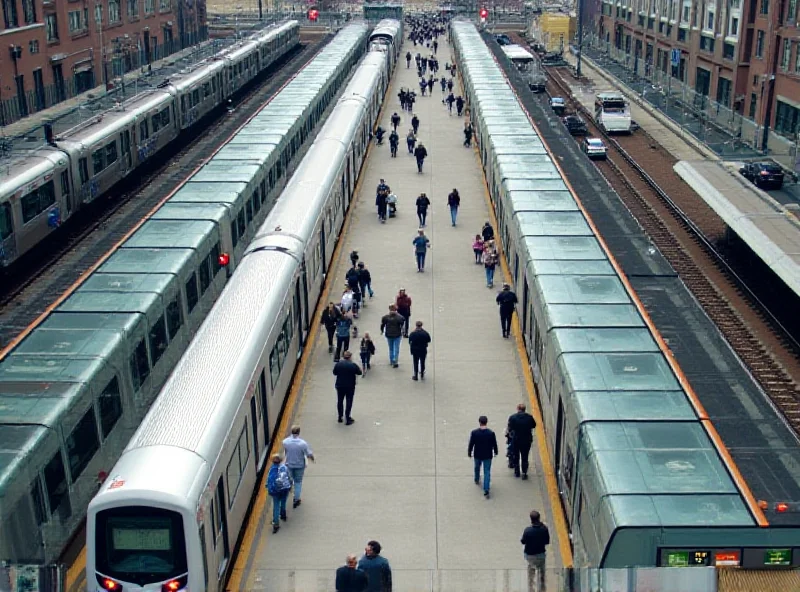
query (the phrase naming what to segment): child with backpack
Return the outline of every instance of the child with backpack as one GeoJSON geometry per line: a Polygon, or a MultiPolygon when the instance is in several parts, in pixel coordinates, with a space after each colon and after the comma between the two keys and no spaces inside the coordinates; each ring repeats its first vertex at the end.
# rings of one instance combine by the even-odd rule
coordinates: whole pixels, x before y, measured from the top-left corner
{"type": "Polygon", "coordinates": [[[285,521],[288,519],[286,511],[286,504],[292,485],[292,481],[288,467],[282,461],[282,457],[278,454],[272,455],[272,465],[269,470],[267,481],[267,489],[268,493],[272,499],[273,507],[273,534],[278,532],[280,525],[279,518],[285,521]]]}
{"type": "Polygon", "coordinates": [[[375,346],[368,333],[365,333],[360,343],[360,355],[362,363],[362,373],[366,376],[367,372],[371,367],[370,362],[371,358],[375,353],[375,346]]]}
{"type": "Polygon", "coordinates": [[[476,234],[475,238],[472,244],[472,248],[475,256],[475,263],[478,264],[482,263],[483,254],[484,248],[484,242],[480,234],[476,234]]]}

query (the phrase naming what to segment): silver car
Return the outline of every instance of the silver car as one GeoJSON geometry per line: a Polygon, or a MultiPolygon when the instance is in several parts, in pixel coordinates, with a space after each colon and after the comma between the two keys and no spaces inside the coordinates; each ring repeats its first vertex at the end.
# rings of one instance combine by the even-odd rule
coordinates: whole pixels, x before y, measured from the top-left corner
{"type": "Polygon", "coordinates": [[[607,148],[603,141],[599,138],[593,137],[586,137],[582,143],[583,150],[589,158],[594,159],[594,158],[605,159],[607,158],[607,148]]]}

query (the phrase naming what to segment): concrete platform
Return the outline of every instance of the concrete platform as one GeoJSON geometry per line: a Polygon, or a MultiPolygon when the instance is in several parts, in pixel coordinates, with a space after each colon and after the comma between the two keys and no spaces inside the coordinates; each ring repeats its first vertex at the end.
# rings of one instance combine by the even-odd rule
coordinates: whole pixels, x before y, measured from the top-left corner
{"type": "Polygon", "coordinates": [[[709,161],[680,161],[673,168],[724,221],[796,294],[800,294],[800,221],[787,209],[721,164],[709,161]]]}
{"type": "MultiPolygon", "coordinates": [[[[527,590],[524,558],[519,540],[532,508],[540,510],[552,536],[547,558],[549,590],[558,590],[559,542],[537,447],[533,446],[529,481],[516,480],[506,464],[503,435],[506,421],[518,402],[531,403],[515,340],[502,339],[494,289],[486,289],[483,268],[475,264],[470,243],[489,216],[483,178],[475,150],[463,148],[463,119],[448,114],[438,87],[431,97],[418,97],[415,110],[421,121],[419,137],[430,152],[421,176],[402,142],[398,159],[391,158],[388,145],[373,146],[362,175],[347,234],[340,248],[330,300],[338,300],[349,261],[347,254],[355,248],[372,273],[375,295],[357,321],[360,335],[368,331],[377,343],[372,372],[358,382],[353,412],[356,423],[349,427],[336,422],[334,379],[324,331],[317,336],[303,383],[296,418],[318,461],[306,469],[301,508],[288,510],[289,519],[275,536],[270,530],[271,506],[252,519],[260,521],[254,541],[245,537],[231,582],[246,590],[333,590],[334,572],[348,553],[362,554],[367,540],[379,539],[394,571],[395,590],[435,590],[460,591],[527,590]],[[386,341],[379,333],[380,319],[402,286],[413,299],[412,320],[422,320],[432,337],[425,381],[413,382],[407,342],[402,343],[398,370],[389,367],[386,341]],[[492,467],[492,497],[486,500],[472,480],[472,461],[465,453],[470,432],[484,413],[497,434],[500,452],[492,467]],[[432,201],[426,232],[431,241],[425,273],[417,273],[411,244],[418,227],[413,200],[424,190],[432,201]],[[383,177],[399,197],[398,217],[379,225],[375,215],[374,190],[383,177]],[[452,227],[446,200],[454,186],[462,196],[457,228],[452,227]]],[[[402,114],[401,139],[410,125],[411,114],[400,111],[397,95],[400,87],[415,87],[416,76],[401,59],[382,114],[382,127],[389,129],[392,112],[402,114]]],[[[447,44],[440,39],[439,61],[452,61],[447,44]]]]}

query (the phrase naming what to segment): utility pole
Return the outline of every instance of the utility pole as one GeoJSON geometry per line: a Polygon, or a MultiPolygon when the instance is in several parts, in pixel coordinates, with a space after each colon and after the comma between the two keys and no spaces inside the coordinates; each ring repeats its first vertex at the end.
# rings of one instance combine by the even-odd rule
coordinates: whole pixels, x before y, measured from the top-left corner
{"type": "Polygon", "coordinates": [[[578,52],[576,66],[576,74],[577,78],[581,78],[582,49],[583,41],[583,19],[584,15],[583,4],[583,0],[577,0],[576,5],[578,12],[578,52]]]}

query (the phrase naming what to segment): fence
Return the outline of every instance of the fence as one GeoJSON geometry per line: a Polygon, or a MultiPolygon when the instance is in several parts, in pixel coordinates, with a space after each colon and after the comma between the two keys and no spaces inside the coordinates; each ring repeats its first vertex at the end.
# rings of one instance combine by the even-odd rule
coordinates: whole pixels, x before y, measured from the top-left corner
{"type": "Polygon", "coordinates": [[[619,79],[638,95],[672,120],[686,132],[692,135],[722,157],[748,158],[766,154],[790,170],[796,170],[798,150],[796,138],[787,138],[772,131],[768,133],[767,150],[763,149],[764,128],[751,119],[714,100],[671,75],[671,65],[666,73],[643,59],[630,54],[595,36],[589,36],[584,44],[584,56],[589,57],[604,69],[619,79]]]}
{"type": "MultiPolygon", "coordinates": [[[[184,48],[200,43],[207,38],[207,30],[204,26],[199,33],[185,34],[182,39],[177,39],[151,48],[151,57],[149,63],[144,50],[124,51],[115,51],[108,59],[108,64],[97,64],[81,78],[77,76],[65,76],[61,84],[46,85],[38,92],[34,90],[26,91],[22,102],[17,95],[0,101],[0,126],[8,125],[27,116],[44,110],[82,94],[94,91],[99,94],[106,94],[105,89],[97,87],[106,78],[113,83],[113,78],[120,78],[125,74],[147,66],[179,51],[184,48]],[[106,71],[101,70],[105,67],[106,71]]],[[[108,92],[114,93],[116,89],[108,92]]]]}

